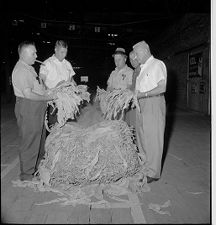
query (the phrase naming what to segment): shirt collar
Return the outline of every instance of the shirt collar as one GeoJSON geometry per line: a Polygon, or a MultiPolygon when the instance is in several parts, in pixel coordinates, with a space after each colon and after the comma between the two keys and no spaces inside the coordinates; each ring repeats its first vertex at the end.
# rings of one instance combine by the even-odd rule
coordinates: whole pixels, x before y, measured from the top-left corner
{"type": "Polygon", "coordinates": [[[27,63],[20,59],[19,62],[29,69],[32,70],[33,67],[32,66],[27,64],[27,63]]]}
{"type": "Polygon", "coordinates": [[[127,68],[127,65],[124,66],[124,67],[119,70],[117,67],[115,68],[116,72],[119,72],[127,68]]]}
{"type": "Polygon", "coordinates": [[[144,64],[140,64],[140,66],[141,68],[146,65],[147,65],[152,61],[150,60],[154,59],[153,55],[151,55],[146,61],[144,64]]]}
{"type": "Polygon", "coordinates": [[[62,60],[64,61],[59,61],[57,57],[56,57],[54,53],[52,56],[54,60],[55,61],[59,63],[64,63],[65,61],[65,59],[62,60]]]}

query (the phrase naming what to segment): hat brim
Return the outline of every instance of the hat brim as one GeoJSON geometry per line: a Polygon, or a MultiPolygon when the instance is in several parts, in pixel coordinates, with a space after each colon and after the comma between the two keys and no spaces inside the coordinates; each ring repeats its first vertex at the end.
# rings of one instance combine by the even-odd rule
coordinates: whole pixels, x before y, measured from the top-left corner
{"type": "Polygon", "coordinates": [[[125,52],[120,51],[116,51],[113,55],[112,53],[112,57],[113,57],[118,54],[122,55],[127,56],[125,52]]]}

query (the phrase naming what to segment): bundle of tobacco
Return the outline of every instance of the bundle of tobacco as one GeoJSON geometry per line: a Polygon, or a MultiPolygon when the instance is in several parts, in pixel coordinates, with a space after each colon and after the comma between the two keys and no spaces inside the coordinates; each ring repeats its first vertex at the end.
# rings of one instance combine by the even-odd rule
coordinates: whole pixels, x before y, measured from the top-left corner
{"type": "Polygon", "coordinates": [[[133,142],[133,135],[130,129],[124,121],[118,120],[106,120],[95,124],[87,128],[66,124],[63,128],[55,129],[47,138],[45,148],[46,153],[45,157],[40,163],[38,171],[40,179],[47,185],[55,188],[60,186],[65,189],[72,186],[80,186],[97,183],[98,184],[102,183],[106,184],[111,183],[123,178],[134,175],[140,169],[140,165],[138,156],[136,146],[133,142]]]}
{"type": "Polygon", "coordinates": [[[120,120],[122,119],[124,115],[124,111],[130,107],[134,108],[135,106],[140,111],[139,106],[136,94],[129,89],[125,89],[125,90],[118,89],[111,91],[106,91],[97,87],[97,92],[96,96],[95,101],[99,100],[100,107],[103,114],[104,118],[110,120],[114,119],[118,119],[120,120]]]}
{"type": "Polygon", "coordinates": [[[46,128],[49,132],[55,128],[61,127],[66,123],[68,119],[74,119],[79,112],[79,106],[84,100],[88,102],[90,101],[90,94],[87,90],[87,86],[85,85],[79,85],[75,86],[72,82],[64,82],[59,86],[49,91],[58,98],[48,102],[47,105],[51,105],[53,108],[53,112],[57,107],[57,119],[58,123],[51,127],[51,130],[48,126],[47,115],[46,113],[45,122],[46,128]]]}

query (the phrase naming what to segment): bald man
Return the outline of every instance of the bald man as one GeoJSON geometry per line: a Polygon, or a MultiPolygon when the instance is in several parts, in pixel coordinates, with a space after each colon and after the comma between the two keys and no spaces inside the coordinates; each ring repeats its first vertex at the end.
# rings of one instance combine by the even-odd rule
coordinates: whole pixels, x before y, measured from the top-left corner
{"type": "Polygon", "coordinates": [[[167,72],[165,64],[160,60],[156,59],[151,53],[148,45],[145,41],[141,41],[133,46],[133,49],[140,64],[141,70],[136,80],[136,87],[137,95],[140,106],[141,112],[136,111],[136,130],[137,144],[140,152],[145,154],[147,160],[146,164],[147,170],[147,182],[150,183],[159,179],[161,174],[161,162],[163,150],[164,141],[165,119],[166,110],[164,94],[166,90],[167,72]]]}
{"type": "Polygon", "coordinates": [[[47,101],[53,99],[53,97],[48,95],[41,81],[37,79],[37,75],[36,72],[32,66],[37,58],[35,43],[25,41],[21,43],[18,48],[19,59],[14,68],[12,74],[12,81],[14,93],[16,97],[15,112],[17,123],[21,137],[21,144],[19,149],[20,171],[20,178],[22,181],[27,180],[32,180],[34,174],[36,169],[36,165],[38,160],[39,151],[41,144],[41,139],[46,106],[47,101]]]}

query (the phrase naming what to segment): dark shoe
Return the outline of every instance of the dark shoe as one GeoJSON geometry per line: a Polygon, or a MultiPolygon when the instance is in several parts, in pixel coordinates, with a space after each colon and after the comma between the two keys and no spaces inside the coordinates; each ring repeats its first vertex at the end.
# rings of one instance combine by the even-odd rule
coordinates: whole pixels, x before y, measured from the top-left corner
{"type": "Polygon", "coordinates": [[[147,176],[147,183],[151,183],[151,182],[159,180],[158,178],[155,178],[147,176]]]}
{"type": "Polygon", "coordinates": [[[20,176],[20,180],[23,181],[32,181],[32,180],[34,176],[32,175],[27,174],[23,174],[21,175],[20,176]]]}

